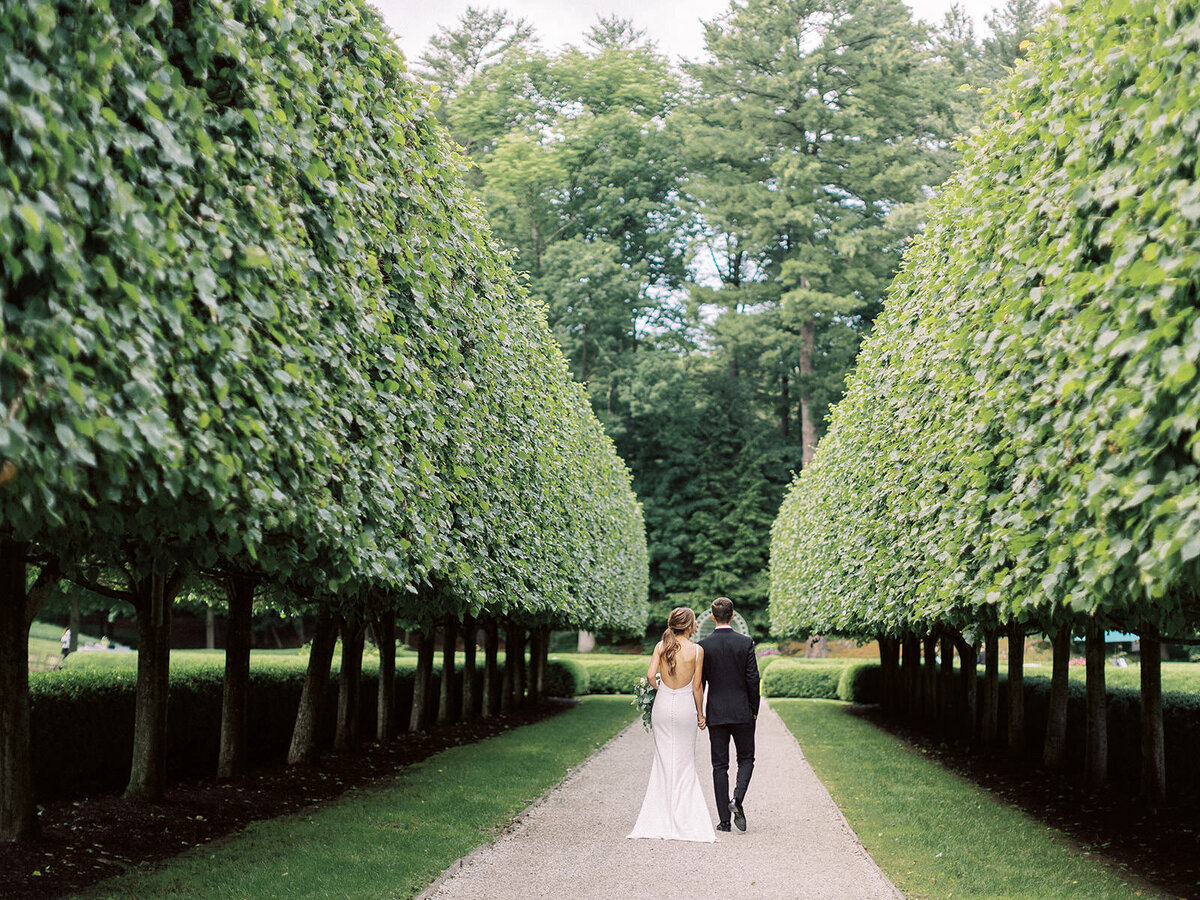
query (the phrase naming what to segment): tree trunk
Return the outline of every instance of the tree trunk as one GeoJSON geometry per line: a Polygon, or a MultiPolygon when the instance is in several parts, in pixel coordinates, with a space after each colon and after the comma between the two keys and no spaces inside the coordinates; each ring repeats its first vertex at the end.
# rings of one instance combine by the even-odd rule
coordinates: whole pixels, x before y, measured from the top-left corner
{"type": "Polygon", "coordinates": [[[477,622],[472,616],[466,615],[462,622],[464,662],[462,681],[461,721],[468,722],[475,718],[475,692],[474,683],[476,674],[477,622]]]}
{"type": "Polygon", "coordinates": [[[780,433],[782,441],[785,443],[789,440],[790,417],[790,400],[788,373],[785,370],[780,376],[781,403],[780,412],[780,433]]]}
{"type": "Polygon", "coordinates": [[[502,674],[499,710],[502,715],[510,712],[513,706],[513,694],[516,664],[515,657],[515,639],[516,627],[508,622],[505,627],[505,661],[502,674]]]}
{"type": "Polygon", "coordinates": [[[133,750],[130,778],[125,791],[125,798],[158,803],[162,799],[165,789],[165,781],[170,645],[171,603],[174,598],[167,593],[165,572],[156,571],[131,585],[135,598],[139,637],[133,750]]]}
{"type": "Polygon", "coordinates": [[[1013,620],[1008,626],[1008,707],[1007,738],[1008,748],[1011,754],[1019,758],[1024,752],[1025,735],[1024,728],[1024,656],[1025,634],[1023,626],[1013,620]]]}
{"type": "Polygon", "coordinates": [[[941,703],[940,714],[940,724],[947,729],[952,728],[955,720],[956,700],[956,689],[954,671],[954,646],[951,637],[947,634],[942,634],[940,641],[940,671],[941,675],[939,690],[941,703]]]}
{"type": "Polygon", "coordinates": [[[1161,664],[1161,645],[1157,636],[1151,636],[1148,629],[1140,637],[1141,709],[1142,728],[1141,743],[1141,789],[1143,801],[1150,810],[1156,812],[1164,806],[1166,801],[1166,780],[1162,710],[1161,664]]]}
{"type": "Polygon", "coordinates": [[[1047,727],[1043,755],[1043,767],[1055,772],[1061,771],[1065,765],[1066,747],[1068,692],[1069,687],[1068,678],[1072,630],[1069,624],[1059,626],[1052,636],[1053,660],[1047,727]]]}
{"type": "Polygon", "coordinates": [[[413,698],[409,727],[409,732],[418,732],[424,730],[427,719],[427,710],[432,680],[432,673],[435,650],[435,630],[430,628],[420,631],[418,647],[418,663],[414,681],[413,698]]]}
{"type": "Polygon", "coordinates": [[[45,566],[32,587],[27,588],[26,546],[12,542],[0,541],[0,841],[27,841],[35,839],[39,832],[33,783],[28,673],[29,629],[46,597],[58,583],[61,577],[57,565],[45,566]]]}
{"type": "Polygon", "coordinates": [[[375,622],[375,631],[380,657],[380,662],[377,703],[376,739],[380,742],[390,741],[394,734],[394,703],[395,681],[396,639],[396,623],[394,614],[389,611],[382,614],[375,622]]]}
{"type": "Polygon", "coordinates": [[[440,699],[437,720],[437,724],[445,724],[454,721],[454,701],[455,659],[457,635],[457,623],[452,617],[448,617],[444,625],[443,652],[440,699]]]}
{"type": "Polygon", "coordinates": [[[339,692],[334,749],[340,752],[358,750],[360,746],[361,681],[362,661],[365,639],[365,623],[360,613],[354,612],[343,617],[342,632],[342,657],[339,676],[339,692]]]}
{"type": "Polygon", "coordinates": [[[801,326],[801,336],[799,374],[802,454],[802,467],[807,467],[812,461],[817,441],[816,423],[812,413],[810,395],[812,390],[811,379],[813,372],[812,356],[815,345],[815,322],[810,319],[801,326]]]}
{"type": "Polygon", "coordinates": [[[526,649],[527,633],[524,627],[516,627],[515,632],[515,645],[514,649],[515,657],[513,691],[514,689],[514,708],[525,704],[528,683],[526,661],[526,649]]]}
{"type": "Polygon", "coordinates": [[[878,639],[881,663],[881,696],[883,707],[888,710],[894,712],[897,707],[897,702],[900,695],[898,680],[899,670],[899,653],[900,647],[897,639],[880,635],[878,639]]]}
{"type": "Polygon", "coordinates": [[[250,678],[251,626],[256,579],[240,574],[227,577],[226,588],[229,610],[225,654],[225,668],[217,779],[228,780],[244,772],[247,761],[247,716],[250,678]]]}
{"type": "Polygon", "coordinates": [[[332,661],[337,641],[337,623],[328,605],[322,603],[314,628],[308,663],[287,760],[288,765],[316,765],[319,759],[322,718],[327,695],[332,661]]]}
{"type": "Polygon", "coordinates": [[[981,738],[984,745],[993,746],[998,742],[999,718],[999,677],[998,654],[999,638],[998,631],[994,629],[988,632],[985,641],[985,675],[982,693],[981,712],[981,738]]]}
{"type": "Polygon", "coordinates": [[[215,630],[215,612],[211,606],[206,609],[205,621],[206,649],[211,650],[216,649],[215,630]]]}
{"type": "Polygon", "coordinates": [[[1108,748],[1107,739],[1107,720],[1104,629],[1094,617],[1089,617],[1086,627],[1085,647],[1086,663],[1086,721],[1085,784],[1090,791],[1097,791],[1105,787],[1107,780],[1108,748]]]}
{"type": "Polygon", "coordinates": [[[923,717],[930,721],[936,720],[938,711],[937,698],[937,639],[935,635],[930,634],[923,637],[924,666],[923,671],[923,717]]]}
{"type": "Polygon", "coordinates": [[[546,696],[546,681],[550,636],[550,626],[543,626],[540,631],[539,654],[536,683],[536,695],[540,703],[546,696]]]}
{"type": "Polygon", "coordinates": [[[70,600],[69,621],[69,625],[70,635],[68,647],[68,653],[75,653],[78,649],[79,634],[81,627],[81,616],[79,598],[77,594],[73,593],[70,600]]]}
{"type": "Polygon", "coordinates": [[[905,715],[912,716],[918,715],[921,707],[921,685],[920,658],[921,644],[919,636],[907,633],[903,639],[902,660],[902,679],[904,691],[903,708],[905,715]]]}
{"type": "Polygon", "coordinates": [[[965,737],[970,741],[975,741],[977,736],[978,720],[978,678],[976,645],[957,635],[955,641],[959,653],[961,670],[963,705],[962,703],[960,727],[965,737]]]}
{"type": "Polygon", "coordinates": [[[537,692],[538,670],[540,659],[540,628],[530,629],[528,641],[529,653],[528,686],[526,704],[532,706],[537,704],[540,700],[537,692]]]}
{"type": "Polygon", "coordinates": [[[482,717],[486,719],[494,716],[500,711],[500,683],[498,665],[499,628],[497,621],[491,620],[485,624],[485,660],[482,693],[482,717]]]}

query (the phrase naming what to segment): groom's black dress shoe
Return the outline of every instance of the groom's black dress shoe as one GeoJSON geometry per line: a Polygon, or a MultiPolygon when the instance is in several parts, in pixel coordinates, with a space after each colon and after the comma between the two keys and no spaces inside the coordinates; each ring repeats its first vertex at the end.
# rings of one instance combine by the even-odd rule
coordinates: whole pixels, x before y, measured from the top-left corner
{"type": "Polygon", "coordinates": [[[731,825],[727,822],[718,823],[715,830],[718,832],[731,832],[731,825]]]}
{"type": "Polygon", "coordinates": [[[747,825],[745,815],[741,806],[735,801],[730,803],[730,810],[733,816],[733,823],[741,832],[745,832],[747,825]]]}

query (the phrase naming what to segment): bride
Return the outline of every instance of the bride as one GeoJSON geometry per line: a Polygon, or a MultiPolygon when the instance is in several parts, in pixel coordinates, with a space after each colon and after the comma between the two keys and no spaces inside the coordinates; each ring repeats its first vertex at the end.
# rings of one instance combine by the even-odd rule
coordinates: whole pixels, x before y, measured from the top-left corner
{"type": "Polygon", "coordinates": [[[681,607],[672,610],[662,640],[656,646],[646,675],[652,685],[659,679],[651,716],[654,753],[649,783],[640,813],[630,838],[655,838],[710,842],[716,839],[709,812],[702,794],[695,766],[695,745],[698,729],[704,729],[702,671],[704,650],[689,639],[698,630],[692,609],[681,607]]]}

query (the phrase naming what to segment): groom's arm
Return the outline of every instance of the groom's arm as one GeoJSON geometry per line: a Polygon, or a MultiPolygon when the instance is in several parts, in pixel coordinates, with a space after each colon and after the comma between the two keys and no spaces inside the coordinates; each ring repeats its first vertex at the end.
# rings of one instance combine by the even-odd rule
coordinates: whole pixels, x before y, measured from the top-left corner
{"type": "Polygon", "coordinates": [[[757,718],[760,704],[760,676],[753,642],[747,652],[745,675],[748,695],[753,715],[757,718]]]}

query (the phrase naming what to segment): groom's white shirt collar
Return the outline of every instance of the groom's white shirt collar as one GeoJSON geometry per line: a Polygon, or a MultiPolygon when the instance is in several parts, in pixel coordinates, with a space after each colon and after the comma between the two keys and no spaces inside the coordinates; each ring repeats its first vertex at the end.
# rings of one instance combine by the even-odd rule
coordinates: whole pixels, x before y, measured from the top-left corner
{"type": "Polygon", "coordinates": [[[716,625],[714,630],[732,630],[732,625],[728,624],[720,624],[716,625]]]}

